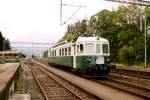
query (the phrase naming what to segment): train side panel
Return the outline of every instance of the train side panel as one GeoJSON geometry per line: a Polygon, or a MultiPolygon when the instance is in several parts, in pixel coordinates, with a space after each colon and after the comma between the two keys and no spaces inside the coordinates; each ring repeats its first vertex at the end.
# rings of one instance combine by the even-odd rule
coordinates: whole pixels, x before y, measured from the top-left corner
{"type": "Polygon", "coordinates": [[[90,56],[76,56],[76,65],[77,69],[79,69],[83,72],[85,72],[89,66],[91,66],[95,65],[95,58],[90,56]],[[90,61],[89,62],[89,60],[90,60],[90,61]]]}
{"type": "Polygon", "coordinates": [[[68,67],[72,67],[73,65],[73,56],[61,56],[57,57],[58,56],[54,57],[49,57],[48,62],[50,63],[48,64],[60,65],[68,67]]]}

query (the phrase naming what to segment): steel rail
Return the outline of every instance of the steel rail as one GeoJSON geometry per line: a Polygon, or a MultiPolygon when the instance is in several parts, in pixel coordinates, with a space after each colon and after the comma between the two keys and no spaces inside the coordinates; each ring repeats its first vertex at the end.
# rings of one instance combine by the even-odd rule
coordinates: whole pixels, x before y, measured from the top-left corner
{"type": "Polygon", "coordinates": [[[136,73],[136,71],[133,73],[126,73],[119,71],[121,72],[117,71],[113,71],[109,72],[112,73],[122,75],[130,76],[144,79],[150,79],[150,76],[148,75],[143,75],[138,72],[138,70],[136,73]]]}
{"type": "MultiPolygon", "coordinates": [[[[73,95],[80,100],[82,100],[82,98],[71,90],[58,81],[49,75],[46,71],[39,67],[38,67],[40,70],[50,78],[51,78],[60,85],[68,91],[73,95]]],[[[47,100],[49,100],[43,88],[42,87],[35,74],[33,75],[36,77],[38,84],[40,84],[40,87],[46,99],[47,100]]],[[[34,74],[33,70],[32,71],[34,74]]],[[[32,68],[31,67],[31,69],[32,69],[32,68]]]]}
{"type": "Polygon", "coordinates": [[[40,83],[38,79],[34,73],[30,65],[29,67],[35,79],[41,90],[43,94],[45,99],[48,100],[49,100],[45,92],[40,83]]]}
{"type": "MultiPolygon", "coordinates": [[[[41,71],[45,73],[46,75],[54,80],[59,84],[65,88],[67,90],[73,95],[79,99],[80,100],[82,100],[82,98],[71,90],[64,85],[60,82],[58,81],[54,78],[49,75],[46,71],[39,67],[38,67],[41,71]]],[[[59,77],[58,75],[57,77],[59,77]]]]}
{"type": "Polygon", "coordinates": [[[137,74],[131,74],[125,73],[113,72],[109,72],[111,73],[120,75],[124,75],[128,76],[135,77],[143,79],[150,79],[150,77],[146,76],[141,76],[137,74]]]}
{"type": "Polygon", "coordinates": [[[135,86],[131,84],[121,82],[109,79],[106,81],[105,81],[91,80],[100,84],[101,84],[114,88],[125,92],[130,93],[134,95],[138,96],[147,100],[148,99],[150,99],[150,97],[136,92],[137,91],[132,91],[121,87],[123,86],[124,86],[128,87],[126,86],[134,87],[134,89],[142,89],[144,92],[144,89],[147,91],[149,91],[149,89],[147,89],[141,87],[135,86]],[[121,86],[118,86],[119,85],[123,85],[120,87],[121,86]],[[117,85],[115,85],[114,84],[119,84],[117,85]],[[113,83],[113,84],[114,85],[110,84],[113,83]],[[109,81],[109,85],[108,83],[109,81]]]}

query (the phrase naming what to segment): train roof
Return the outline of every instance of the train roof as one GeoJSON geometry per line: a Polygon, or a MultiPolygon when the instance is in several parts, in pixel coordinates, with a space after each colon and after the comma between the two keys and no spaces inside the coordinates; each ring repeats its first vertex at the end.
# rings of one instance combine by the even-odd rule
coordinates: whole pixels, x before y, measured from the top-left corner
{"type": "Polygon", "coordinates": [[[101,42],[108,42],[108,40],[100,37],[78,37],[77,41],[75,42],[81,42],[92,41],[90,42],[94,41],[93,42],[97,41],[98,43],[98,41],[101,42]]]}
{"type": "MultiPolygon", "coordinates": [[[[78,38],[74,43],[78,42],[108,42],[108,40],[100,37],[78,37],[78,38]]],[[[65,46],[72,44],[74,44],[71,42],[64,41],[62,42],[61,42],[51,47],[51,48],[55,48],[65,46]]]]}

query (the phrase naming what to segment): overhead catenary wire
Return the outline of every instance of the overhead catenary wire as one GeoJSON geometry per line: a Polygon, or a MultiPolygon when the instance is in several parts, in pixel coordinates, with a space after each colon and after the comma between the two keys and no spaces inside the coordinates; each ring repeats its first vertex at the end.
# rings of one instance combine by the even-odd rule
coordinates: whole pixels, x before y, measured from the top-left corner
{"type": "Polygon", "coordinates": [[[60,0],[60,25],[66,24],[79,10],[83,7],[87,7],[85,6],[76,5],[70,4],[65,4],[61,1],[63,0],[60,0]],[[77,7],[78,8],[66,21],[62,21],[63,13],[62,14],[63,9],[63,5],[64,6],[77,7]]]}

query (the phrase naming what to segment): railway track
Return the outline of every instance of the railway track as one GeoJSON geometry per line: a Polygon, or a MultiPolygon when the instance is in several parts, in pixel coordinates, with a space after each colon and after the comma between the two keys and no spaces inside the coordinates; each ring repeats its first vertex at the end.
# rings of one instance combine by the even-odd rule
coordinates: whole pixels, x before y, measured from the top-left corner
{"type": "Polygon", "coordinates": [[[102,84],[115,88],[116,88],[118,89],[126,92],[129,93],[136,95],[145,99],[150,99],[150,85],[148,82],[149,85],[145,86],[137,83],[133,80],[128,78],[126,78],[115,76],[110,75],[106,80],[94,80],[94,81],[99,83],[102,84]]]}
{"type": "Polygon", "coordinates": [[[111,70],[111,74],[112,73],[123,75],[126,75],[140,78],[146,79],[150,79],[150,72],[141,71],[137,70],[133,70],[123,69],[115,69],[111,70]]]}
{"type": "Polygon", "coordinates": [[[123,74],[114,73],[110,73],[110,74],[107,79],[102,80],[98,80],[92,79],[92,81],[102,84],[106,85],[110,87],[112,87],[116,89],[117,88],[118,90],[125,91],[127,93],[132,94],[145,99],[150,99],[150,80],[147,78],[138,77],[137,75],[134,75],[134,73],[130,73],[129,76],[127,73],[123,74]]]}
{"type": "Polygon", "coordinates": [[[35,78],[35,79],[39,86],[46,100],[81,100],[81,97],[76,94],[68,88],[63,85],[63,84],[59,82],[55,79],[52,77],[46,72],[40,68],[36,66],[30,66],[31,72],[32,70],[33,75],[35,78]]]}

